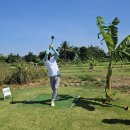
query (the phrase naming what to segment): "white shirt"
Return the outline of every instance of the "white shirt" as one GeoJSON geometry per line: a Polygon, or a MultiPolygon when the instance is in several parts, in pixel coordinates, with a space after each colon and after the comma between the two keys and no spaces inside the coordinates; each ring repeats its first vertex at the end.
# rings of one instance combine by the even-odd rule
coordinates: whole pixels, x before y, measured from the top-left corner
{"type": "Polygon", "coordinates": [[[44,61],[44,63],[48,70],[48,75],[51,77],[55,76],[60,75],[60,73],[56,60],[54,56],[49,59],[51,60],[48,60],[44,61]]]}

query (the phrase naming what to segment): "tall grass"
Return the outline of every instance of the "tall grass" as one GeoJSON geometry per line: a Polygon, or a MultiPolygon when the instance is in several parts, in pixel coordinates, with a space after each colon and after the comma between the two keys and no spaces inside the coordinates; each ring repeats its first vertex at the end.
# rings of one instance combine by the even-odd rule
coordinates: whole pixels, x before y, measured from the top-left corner
{"type": "Polygon", "coordinates": [[[30,82],[34,82],[39,79],[41,78],[45,78],[47,75],[47,73],[46,69],[42,66],[36,66],[32,63],[24,64],[26,63],[21,63],[11,64],[1,63],[0,66],[1,69],[0,74],[1,72],[0,76],[0,79],[1,83],[10,84],[21,84],[30,82]]]}

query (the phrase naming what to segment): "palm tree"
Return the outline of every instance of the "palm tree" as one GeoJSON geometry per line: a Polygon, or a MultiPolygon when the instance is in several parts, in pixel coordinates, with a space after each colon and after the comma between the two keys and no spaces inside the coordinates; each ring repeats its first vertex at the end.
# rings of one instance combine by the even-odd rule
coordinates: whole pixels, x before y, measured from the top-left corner
{"type": "Polygon", "coordinates": [[[59,49],[61,54],[60,53],[62,59],[63,58],[66,62],[67,57],[66,59],[67,55],[67,51],[71,51],[72,49],[72,48],[68,42],[67,41],[63,41],[61,45],[62,46],[57,49],[59,49]]]}
{"type": "Polygon", "coordinates": [[[120,20],[116,17],[108,27],[104,21],[104,18],[100,16],[98,16],[96,22],[98,27],[100,31],[98,34],[98,38],[100,38],[99,36],[101,35],[103,39],[101,41],[101,45],[104,40],[107,46],[109,57],[109,61],[108,70],[106,78],[106,82],[105,91],[107,100],[109,100],[110,102],[112,90],[110,89],[112,89],[111,84],[112,68],[112,62],[114,55],[119,53],[119,52],[126,55],[130,56],[130,35],[128,35],[119,45],[118,42],[118,30],[117,26],[120,22],[120,20]]]}

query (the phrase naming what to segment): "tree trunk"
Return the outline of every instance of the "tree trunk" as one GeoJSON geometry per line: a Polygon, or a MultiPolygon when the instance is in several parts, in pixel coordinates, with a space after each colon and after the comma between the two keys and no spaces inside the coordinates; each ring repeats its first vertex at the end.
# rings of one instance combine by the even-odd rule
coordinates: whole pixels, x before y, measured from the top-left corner
{"type": "Polygon", "coordinates": [[[112,68],[112,58],[110,58],[110,63],[109,63],[107,75],[106,80],[106,84],[105,88],[106,96],[107,100],[110,100],[112,91],[111,84],[112,68]]]}

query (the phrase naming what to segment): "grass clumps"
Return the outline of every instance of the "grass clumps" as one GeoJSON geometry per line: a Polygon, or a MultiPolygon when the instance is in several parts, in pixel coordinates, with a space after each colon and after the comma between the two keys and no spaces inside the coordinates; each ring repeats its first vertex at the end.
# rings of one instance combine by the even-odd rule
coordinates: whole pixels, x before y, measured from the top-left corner
{"type": "Polygon", "coordinates": [[[79,78],[83,81],[95,81],[96,80],[94,76],[90,75],[82,75],[84,76],[79,76],[79,78]]]}
{"type": "Polygon", "coordinates": [[[12,72],[6,75],[4,82],[4,83],[9,84],[22,84],[31,82],[35,82],[35,80],[46,77],[47,75],[47,73],[44,69],[44,68],[39,67],[32,64],[19,63],[19,64],[12,66],[11,65],[12,71],[12,72]]]}

